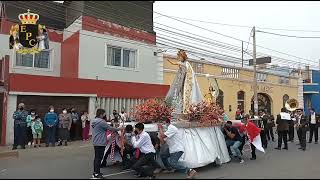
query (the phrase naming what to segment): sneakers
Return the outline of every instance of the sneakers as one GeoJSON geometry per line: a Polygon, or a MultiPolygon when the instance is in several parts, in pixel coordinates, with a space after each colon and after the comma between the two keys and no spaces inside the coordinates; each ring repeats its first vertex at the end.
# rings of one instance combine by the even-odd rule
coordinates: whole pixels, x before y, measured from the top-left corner
{"type": "Polygon", "coordinates": [[[161,168],[158,168],[154,170],[153,172],[154,174],[158,174],[163,170],[161,168]]]}
{"type": "Polygon", "coordinates": [[[318,142],[315,142],[315,144],[318,144],[318,142]]]}
{"type": "Polygon", "coordinates": [[[101,173],[99,174],[95,173],[93,174],[91,179],[104,179],[103,174],[101,173]]]}
{"type": "Polygon", "coordinates": [[[165,174],[174,173],[176,171],[173,169],[169,170],[164,170],[163,173],[165,174]]]}
{"type": "Polygon", "coordinates": [[[256,157],[251,157],[250,160],[256,160],[256,157]]]}
{"type": "Polygon", "coordinates": [[[240,161],[240,164],[244,163],[244,160],[242,158],[240,161]]]}
{"type": "Polygon", "coordinates": [[[194,176],[198,173],[193,169],[190,169],[188,172],[188,174],[187,179],[191,179],[195,177],[194,176]]]}

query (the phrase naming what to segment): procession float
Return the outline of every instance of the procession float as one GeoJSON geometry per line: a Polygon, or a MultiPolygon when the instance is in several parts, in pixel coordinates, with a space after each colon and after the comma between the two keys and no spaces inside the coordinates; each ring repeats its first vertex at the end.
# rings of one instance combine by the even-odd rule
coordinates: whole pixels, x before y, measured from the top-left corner
{"type": "Polygon", "coordinates": [[[141,122],[145,124],[145,130],[149,132],[157,132],[158,130],[157,124],[163,122],[167,119],[171,119],[171,123],[177,127],[182,135],[184,144],[184,153],[180,160],[181,163],[186,166],[192,168],[202,167],[212,163],[220,164],[229,162],[231,160],[226,145],[224,136],[221,130],[221,126],[223,122],[222,109],[215,103],[219,90],[216,80],[210,83],[209,84],[209,93],[203,97],[200,90],[196,77],[191,65],[187,60],[187,55],[182,49],[177,54],[180,61],[176,63],[170,61],[170,63],[178,66],[179,68],[175,78],[165,98],[166,99],[151,99],[135,107],[133,111],[133,115],[137,122],[141,122]]]}

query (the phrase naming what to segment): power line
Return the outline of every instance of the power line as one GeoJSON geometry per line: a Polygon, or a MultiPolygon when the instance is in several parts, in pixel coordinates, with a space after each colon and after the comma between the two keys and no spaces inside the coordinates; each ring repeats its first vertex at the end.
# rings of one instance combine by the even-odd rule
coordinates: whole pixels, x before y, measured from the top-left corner
{"type": "MultiPolygon", "coordinates": [[[[191,26],[196,27],[200,29],[208,31],[225,37],[239,41],[248,43],[252,44],[252,43],[244,41],[240,39],[227,35],[208,29],[186,22],[173,17],[166,15],[163,14],[149,9],[138,5],[130,2],[131,1],[126,1],[129,3],[141,8],[155,13],[171,19],[178,21],[191,26]]],[[[265,46],[255,45],[258,47],[272,51],[289,56],[296,57],[294,58],[302,59],[308,61],[313,61],[311,60],[299,57],[282,52],[268,48],[264,47],[265,46]]]]}
{"type": "MultiPolygon", "coordinates": [[[[186,18],[174,16],[170,16],[172,17],[180,19],[184,19],[185,20],[197,22],[211,24],[226,26],[236,27],[243,28],[252,28],[252,26],[242,25],[231,24],[215,22],[213,21],[207,21],[196,19],[186,18]]],[[[255,28],[260,29],[266,29],[271,30],[284,31],[288,31],[305,32],[309,32],[320,33],[320,30],[309,30],[293,29],[277,28],[261,27],[260,26],[255,28]]]]}
{"type": "Polygon", "coordinates": [[[288,35],[275,33],[269,32],[259,30],[255,31],[258,32],[268,34],[280,36],[294,38],[299,38],[312,39],[316,39],[320,38],[320,36],[308,36],[310,37],[306,36],[302,36],[288,35]]]}

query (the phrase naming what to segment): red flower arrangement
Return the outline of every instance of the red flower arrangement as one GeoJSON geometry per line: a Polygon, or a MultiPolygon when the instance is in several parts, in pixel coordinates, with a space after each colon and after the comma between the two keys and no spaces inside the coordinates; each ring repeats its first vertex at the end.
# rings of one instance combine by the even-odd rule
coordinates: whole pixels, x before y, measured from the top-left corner
{"type": "Polygon", "coordinates": [[[171,116],[173,109],[166,105],[166,103],[162,100],[153,99],[149,99],[143,103],[136,106],[135,107],[133,110],[133,117],[139,122],[144,123],[148,123],[163,122],[171,118],[171,116]]]}
{"type": "Polygon", "coordinates": [[[215,126],[219,125],[224,122],[223,121],[221,118],[221,114],[223,111],[217,106],[213,104],[205,102],[200,102],[200,103],[193,105],[190,107],[188,115],[189,117],[189,121],[194,122],[198,122],[199,124],[215,126]]]}

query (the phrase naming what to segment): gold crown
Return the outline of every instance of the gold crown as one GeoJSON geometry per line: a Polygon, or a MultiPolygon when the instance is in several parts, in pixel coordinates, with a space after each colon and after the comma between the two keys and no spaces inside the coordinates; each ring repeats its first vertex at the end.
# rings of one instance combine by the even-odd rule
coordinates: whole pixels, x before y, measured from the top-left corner
{"type": "Polygon", "coordinates": [[[38,22],[39,16],[39,15],[34,13],[30,13],[30,12],[29,8],[27,11],[29,12],[23,14],[19,14],[19,16],[18,17],[22,24],[36,24],[37,20],[38,22]]]}

